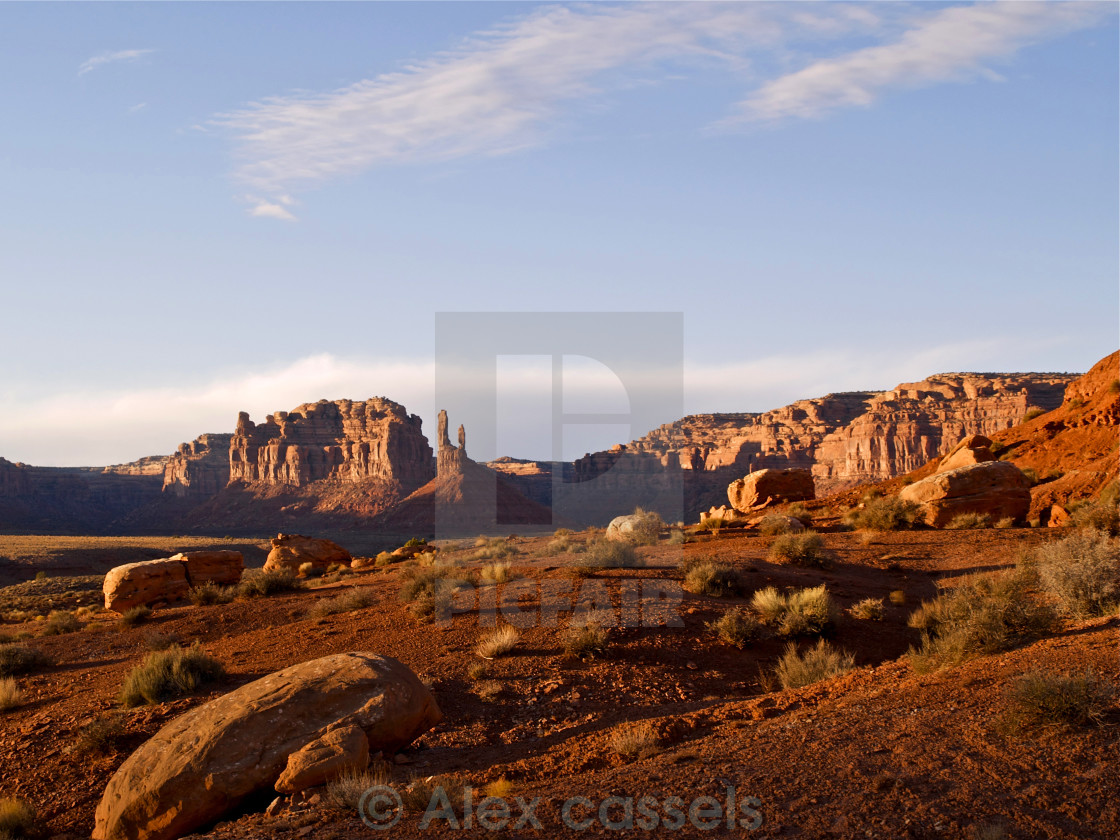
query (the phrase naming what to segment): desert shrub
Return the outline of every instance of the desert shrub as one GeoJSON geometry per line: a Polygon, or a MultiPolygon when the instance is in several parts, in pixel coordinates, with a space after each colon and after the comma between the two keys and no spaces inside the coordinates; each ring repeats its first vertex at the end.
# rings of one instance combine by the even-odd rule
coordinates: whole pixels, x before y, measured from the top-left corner
{"type": "Polygon", "coordinates": [[[790,533],[781,535],[776,538],[770,548],[768,559],[774,562],[819,567],[824,565],[825,559],[822,541],[820,535],[812,531],[806,531],[798,534],[790,533]]]}
{"type": "Polygon", "coordinates": [[[434,565],[408,569],[402,581],[399,598],[410,605],[409,609],[416,618],[422,621],[432,621],[438,616],[445,615],[450,608],[455,593],[465,582],[451,573],[451,567],[434,565]]]}
{"type": "Polygon", "coordinates": [[[237,593],[240,597],[249,598],[266,597],[280,593],[300,590],[304,587],[288,569],[280,569],[263,572],[243,580],[237,588],[237,593]]]}
{"type": "Polygon", "coordinates": [[[405,548],[419,547],[428,545],[427,538],[414,537],[405,542],[403,546],[405,548]]]}
{"type": "Polygon", "coordinates": [[[145,622],[151,617],[152,613],[151,608],[145,605],[139,605],[125,611],[122,615],[119,623],[126,628],[134,627],[145,622]]]}
{"type": "Polygon", "coordinates": [[[945,525],[945,529],[954,530],[967,530],[984,529],[992,527],[992,519],[990,515],[986,514],[982,514],[974,513],[962,513],[955,516],[945,525]]]}
{"type": "Polygon", "coordinates": [[[477,549],[470,558],[475,561],[488,560],[499,560],[518,554],[518,549],[510,541],[504,538],[491,538],[479,537],[476,543],[477,549]]]}
{"type": "MultiPolygon", "coordinates": [[[[570,532],[563,534],[559,534],[547,544],[545,551],[546,555],[552,555],[564,553],[576,553],[581,551],[585,548],[582,543],[571,536],[570,532]]],[[[568,529],[557,529],[560,531],[565,531],[568,529]]]]}
{"type": "Polygon", "coordinates": [[[1116,701],[1116,688],[1100,678],[1090,669],[1080,674],[1056,674],[1035,670],[1025,674],[1013,685],[1008,694],[1009,706],[1002,719],[1003,726],[1014,734],[1037,728],[1070,729],[1103,724],[1106,713],[1116,701]]]}
{"type": "Polygon", "coordinates": [[[817,587],[797,590],[785,595],[780,594],[773,586],[756,591],[752,597],[751,605],[763,623],[776,626],[779,634],[787,636],[823,634],[832,628],[835,616],[835,606],[824,584],[817,587]]]}
{"type": "Polygon", "coordinates": [[[24,701],[24,696],[15,679],[11,677],[0,678],[0,712],[6,712],[20,706],[24,701]]]}
{"type": "Polygon", "coordinates": [[[682,545],[688,542],[688,537],[681,528],[673,528],[670,531],[667,543],[674,546],[678,545],[682,545]]]}
{"type": "Polygon", "coordinates": [[[374,560],[375,567],[383,567],[391,564],[399,558],[394,557],[391,552],[385,551],[381,551],[376,556],[374,560]]]}
{"type": "MultiPolygon", "coordinates": [[[[789,521],[790,517],[785,515],[772,513],[765,516],[758,525],[759,534],[764,537],[773,537],[793,533],[794,530],[789,521]]],[[[796,532],[801,532],[799,527],[796,532]]]]}
{"type": "Polygon", "coordinates": [[[1035,565],[1042,587],[1059,601],[1062,611],[1069,614],[1081,616],[1103,615],[1115,612],[1120,602],[1120,539],[1108,536],[1104,532],[1086,529],[1076,531],[1061,540],[1040,546],[1034,552],[1035,565]]]}
{"type": "Polygon", "coordinates": [[[504,692],[504,687],[498,680],[482,680],[476,687],[476,693],[479,698],[487,702],[492,702],[498,699],[504,692]]]}
{"type": "Polygon", "coordinates": [[[914,524],[918,511],[918,505],[895,496],[881,496],[865,501],[862,507],[848,512],[843,517],[844,524],[850,527],[864,530],[891,531],[908,529],[914,524]]]}
{"type": "Polygon", "coordinates": [[[37,833],[36,818],[35,811],[23,800],[5,797],[0,799],[0,840],[21,840],[31,837],[37,833]]]}
{"type": "Polygon", "coordinates": [[[855,604],[848,610],[849,614],[858,619],[865,620],[882,620],[884,613],[884,604],[882,599],[870,598],[865,598],[855,604]]]}
{"type": "Polygon", "coordinates": [[[217,681],[224,677],[225,671],[221,663],[204,652],[197,642],[185,651],[177,646],[148,655],[142,664],[131,671],[126,678],[120,693],[120,702],[126,708],[158,703],[191,693],[203,685],[217,681]]]}
{"type": "Polygon", "coordinates": [[[751,613],[739,610],[733,610],[725,613],[718,619],[707,624],[708,629],[726,643],[742,649],[759,636],[761,628],[759,620],[751,613]]]}
{"type": "Polygon", "coordinates": [[[786,510],[785,514],[798,520],[806,527],[811,526],[813,517],[808,508],[800,501],[789,506],[786,510]]]}
{"type": "Polygon", "coordinates": [[[488,633],[480,639],[475,648],[475,653],[485,659],[493,659],[510,653],[516,646],[520,636],[519,632],[513,627],[509,625],[504,625],[488,633]]]}
{"type": "Polygon", "coordinates": [[[320,618],[367,608],[375,603],[375,599],[369,590],[363,589],[354,589],[348,592],[333,597],[320,600],[310,609],[309,616],[316,618],[320,618]]]}
{"type": "Polygon", "coordinates": [[[80,630],[82,625],[75,615],[71,612],[67,611],[52,611],[47,619],[42,635],[48,636],[68,634],[80,630]]]}
{"type": "Polygon", "coordinates": [[[722,597],[734,595],[741,591],[741,582],[738,572],[730,566],[710,561],[704,561],[692,566],[685,575],[682,588],[694,594],[715,597],[722,597]]]}
{"type": "Polygon", "coordinates": [[[1071,511],[1073,524],[1077,527],[1103,531],[1113,536],[1120,535],[1120,480],[1113,480],[1101,492],[1097,500],[1076,505],[1071,511]]]}
{"type": "Polygon", "coordinates": [[[308,578],[319,577],[323,575],[325,570],[321,569],[312,562],[309,561],[301,564],[298,568],[298,576],[308,578]]]}
{"type": "Polygon", "coordinates": [[[563,527],[555,529],[553,536],[558,538],[572,535],[573,531],[568,528],[563,527]]]}
{"type": "Polygon", "coordinates": [[[443,796],[456,812],[460,812],[465,795],[466,783],[459,777],[447,774],[435,775],[437,776],[414,778],[402,793],[403,806],[409,811],[415,813],[423,813],[436,796],[442,793],[442,797],[435,799],[436,803],[443,802],[443,796]]]}
{"type": "Polygon", "coordinates": [[[111,754],[121,747],[126,739],[127,717],[121,713],[109,713],[98,717],[78,731],[70,751],[80,756],[87,755],[104,755],[111,754]]]}
{"type": "Polygon", "coordinates": [[[1031,596],[1021,575],[975,577],[925,603],[909,617],[910,626],[924,631],[921,646],[910,650],[911,663],[919,672],[957,664],[972,657],[1009,650],[1021,644],[1053,633],[1058,625],[1053,608],[1031,596]]]}
{"type": "Polygon", "coordinates": [[[995,522],[994,527],[998,529],[1008,529],[1014,527],[1015,521],[1013,517],[1004,517],[995,522]]]}
{"type": "Polygon", "coordinates": [[[1027,407],[1023,417],[1023,422],[1027,422],[1047,413],[1045,409],[1039,406],[1032,405],[1027,407]]]}
{"type": "Polygon", "coordinates": [[[797,688],[841,675],[851,670],[854,666],[854,657],[843,650],[838,650],[822,639],[814,646],[801,653],[793,642],[789,643],[775,669],[775,675],[783,689],[797,688]]]}
{"type": "Polygon", "coordinates": [[[481,680],[489,674],[489,668],[486,663],[474,662],[467,668],[467,677],[473,681],[481,680]]]}
{"type": "Polygon", "coordinates": [[[391,769],[388,763],[383,761],[375,761],[366,769],[352,768],[344,771],[328,783],[326,789],[325,801],[328,807],[340,812],[351,814],[358,811],[363,794],[371,788],[387,785],[391,782],[391,769]]]}
{"type": "Polygon", "coordinates": [[[605,653],[608,645],[609,637],[607,631],[595,623],[569,625],[565,645],[565,652],[569,655],[581,658],[591,658],[605,653]]]}
{"type": "Polygon", "coordinates": [[[503,584],[513,579],[512,564],[507,561],[498,561],[484,565],[480,571],[479,578],[483,583],[494,584],[503,584]]]}
{"type": "Polygon", "coordinates": [[[0,677],[13,676],[28,673],[50,665],[51,661],[48,656],[36,648],[14,642],[13,644],[0,645],[0,677]]]}
{"type": "Polygon", "coordinates": [[[612,734],[610,740],[611,747],[617,754],[629,758],[645,757],[657,752],[661,744],[657,726],[651,721],[625,723],[616,728],[612,734]]]}
{"type": "Polygon", "coordinates": [[[230,603],[237,595],[237,587],[224,587],[212,582],[207,582],[191,589],[188,595],[190,602],[197,606],[206,606],[230,603]]]}
{"type": "Polygon", "coordinates": [[[608,540],[601,538],[596,538],[590,542],[584,555],[576,565],[591,572],[611,568],[632,568],[642,565],[633,545],[629,542],[608,540]]]}

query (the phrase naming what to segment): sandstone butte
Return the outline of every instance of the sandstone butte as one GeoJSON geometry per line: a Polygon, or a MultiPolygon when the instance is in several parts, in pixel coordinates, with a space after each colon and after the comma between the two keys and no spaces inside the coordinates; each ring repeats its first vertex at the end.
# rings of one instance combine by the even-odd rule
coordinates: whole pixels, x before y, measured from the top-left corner
{"type": "MultiPolygon", "coordinates": [[[[809,469],[819,496],[906,473],[945,453],[962,438],[976,434],[990,437],[1018,425],[1032,406],[1048,412],[1060,408],[1066,386],[1078,377],[1070,374],[981,374],[951,373],[900,385],[890,391],[838,393],[762,413],[692,415],[662,426],[639,439],[564,465],[562,481],[554,483],[550,464],[504,458],[486,465],[487,474],[466,468],[483,483],[493,484],[492,471],[503,477],[498,492],[509,497],[498,506],[522,509],[500,517],[514,523],[532,518],[522,498],[546,508],[555,503],[560,515],[576,522],[602,524],[640,504],[672,514],[684,492],[684,509],[671,518],[695,518],[710,506],[725,504],[727,484],[759,469],[809,469]]],[[[325,400],[274,413],[257,424],[242,412],[232,434],[207,434],[181,446],[173,455],[104,468],[48,469],[0,461],[0,523],[10,527],[53,529],[76,528],[91,533],[213,529],[246,533],[265,524],[274,530],[311,532],[370,523],[436,477],[438,456],[421,430],[421,419],[390,399],[378,397],[363,401],[325,400]]]]}

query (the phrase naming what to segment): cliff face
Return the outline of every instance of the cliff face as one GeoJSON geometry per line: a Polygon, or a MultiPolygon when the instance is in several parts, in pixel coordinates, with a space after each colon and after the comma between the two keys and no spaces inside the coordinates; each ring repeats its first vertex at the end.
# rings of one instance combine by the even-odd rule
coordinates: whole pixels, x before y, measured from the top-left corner
{"type": "Polygon", "coordinates": [[[167,458],[163,474],[163,493],[182,499],[204,499],[215,495],[230,482],[230,446],[233,434],[204,434],[192,442],[181,444],[175,454],[167,458]]]}
{"type": "Polygon", "coordinates": [[[241,412],[229,449],[230,481],[299,487],[325,479],[349,482],[376,479],[398,483],[409,492],[434,477],[432,450],[421,430],[421,419],[415,415],[408,415],[404,407],[387,399],[375,398],[362,402],[343,400],[304,404],[290,412],[276,412],[259,425],[252,422],[247,413],[241,412]]]}

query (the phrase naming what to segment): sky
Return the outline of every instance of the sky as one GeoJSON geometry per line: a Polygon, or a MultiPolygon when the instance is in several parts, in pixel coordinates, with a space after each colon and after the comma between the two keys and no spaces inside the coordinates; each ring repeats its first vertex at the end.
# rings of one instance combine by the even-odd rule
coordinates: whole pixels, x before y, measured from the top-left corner
{"type": "MultiPolygon", "coordinates": [[[[1116,3],[360,3],[263,3],[0,4],[0,457],[40,465],[104,465],[164,453],[204,432],[232,431],[240,409],[256,418],[320,399],[389,396],[434,425],[435,314],[441,312],[682,312],[685,412],[762,411],[832,391],[882,389],[944,371],[1083,371],[1120,344],[1118,19],[1116,3]]],[[[513,355],[501,368],[500,454],[549,458],[533,405],[551,399],[552,379],[513,355]]],[[[621,385],[574,349],[564,389],[617,411],[621,385]]],[[[582,438],[568,457],[648,432],[615,424],[582,438]]]]}

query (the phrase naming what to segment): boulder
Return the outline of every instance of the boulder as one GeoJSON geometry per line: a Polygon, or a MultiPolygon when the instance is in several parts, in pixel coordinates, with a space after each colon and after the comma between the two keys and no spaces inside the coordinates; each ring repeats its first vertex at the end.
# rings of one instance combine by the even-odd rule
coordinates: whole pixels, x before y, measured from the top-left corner
{"type": "Polygon", "coordinates": [[[609,540],[630,542],[639,541],[655,540],[660,533],[662,522],[659,515],[655,513],[638,513],[615,517],[609,524],[605,532],[605,538],[609,540]]]}
{"type": "Polygon", "coordinates": [[[288,768],[291,756],[318,742],[304,757],[325,756],[326,745],[336,738],[346,742],[355,726],[364,733],[369,751],[395,752],[438,723],[443,717],[430,692],[408,668],[396,660],[365,651],[333,655],[291,666],[248,684],[173,719],[127,759],[110,780],[95,813],[94,840],[174,840],[218,819],[252,794],[274,787],[288,768]],[[327,736],[332,730],[343,730],[338,736],[327,736]]]}
{"type": "Polygon", "coordinates": [[[920,514],[927,524],[941,528],[958,515],[968,513],[987,514],[995,521],[1008,517],[1018,522],[1023,520],[1029,511],[1031,500],[1029,479],[1012,463],[1000,461],[990,461],[960,467],[936,474],[903,488],[899,495],[901,499],[919,504],[920,514]]]}
{"type": "Polygon", "coordinates": [[[752,472],[745,477],[729,484],[727,492],[729,500],[733,508],[743,513],[749,513],[769,505],[785,502],[810,500],[815,498],[814,482],[811,472],[805,469],[764,469],[752,472]]]}
{"type": "Polygon", "coordinates": [[[937,469],[938,473],[944,472],[964,466],[997,460],[991,450],[992,440],[982,435],[976,434],[962,440],[951,449],[940,461],[937,469]]]}
{"type": "Polygon", "coordinates": [[[750,519],[747,515],[725,505],[717,506],[712,506],[706,514],[702,514],[701,524],[707,520],[718,520],[724,523],[731,523],[746,522],[750,519]]]}
{"type": "Polygon", "coordinates": [[[106,574],[103,584],[104,604],[106,609],[122,613],[134,607],[183,600],[187,595],[190,588],[184,563],[176,559],[159,559],[116,566],[106,574]]]}
{"type": "Polygon", "coordinates": [[[187,578],[191,588],[207,583],[226,585],[239,583],[244,569],[244,561],[241,552],[229,550],[216,550],[181,553],[174,555],[170,560],[178,560],[185,565],[187,578]]]}
{"type": "Polygon", "coordinates": [[[336,562],[348,566],[352,558],[347,550],[329,540],[312,538],[300,535],[279,534],[271,543],[272,547],[264,566],[264,571],[287,570],[297,574],[302,564],[311,563],[314,569],[323,571],[336,562]]]}
{"type": "Polygon", "coordinates": [[[275,790],[280,793],[290,794],[325,783],[349,770],[365,769],[369,755],[369,743],[364,731],[355,724],[347,724],[329,729],[321,736],[290,755],[285,769],[275,784],[275,790]]]}
{"type": "Polygon", "coordinates": [[[1048,527],[1063,527],[1067,525],[1073,520],[1068,510],[1064,506],[1055,503],[1050,507],[1046,520],[1048,527]]]}

